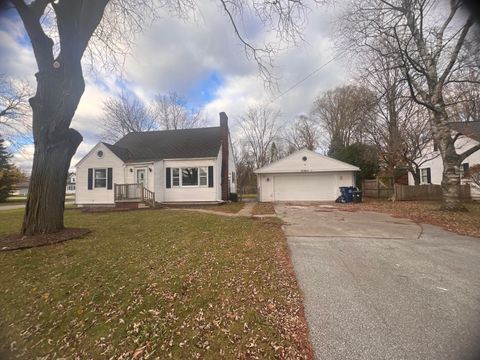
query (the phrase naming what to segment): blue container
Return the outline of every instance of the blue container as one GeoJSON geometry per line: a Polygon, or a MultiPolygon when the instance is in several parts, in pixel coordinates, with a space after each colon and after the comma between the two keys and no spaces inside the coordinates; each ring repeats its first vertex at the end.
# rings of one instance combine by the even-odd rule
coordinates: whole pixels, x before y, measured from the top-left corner
{"type": "Polygon", "coordinates": [[[357,189],[354,187],[340,187],[340,190],[341,194],[345,199],[347,203],[349,202],[353,202],[353,192],[357,189]]]}

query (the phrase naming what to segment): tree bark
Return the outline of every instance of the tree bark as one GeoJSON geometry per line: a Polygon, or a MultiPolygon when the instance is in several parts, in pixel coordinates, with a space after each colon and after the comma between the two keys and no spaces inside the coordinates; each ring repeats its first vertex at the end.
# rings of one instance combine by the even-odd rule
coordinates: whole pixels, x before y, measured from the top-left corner
{"type": "Polygon", "coordinates": [[[418,168],[414,168],[416,169],[411,169],[410,172],[412,175],[414,181],[414,185],[420,185],[420,169],[418,168]]]}
{"type": "Polygon", "coordinates": [[[448,116],[444,110],[434,112],[433,123],[434,136],[442,155],[443,163],[443,170],[441,186],[442,186],[442,201],[441,210],[452,211],[467,211],[460,197],[460,186],[461,184],[459,167],[460,169],[461,157],[457,153],[455,147],[455,142],[452,136],[451,130],[448,124],[448,116]]]}
{"type": "Polygon", "coordinates": [[[34,97],[29,100],[33,111],[33,131],[35,148],[31,179],[21,234],[30,235],[38,233],[51,233],[59,231],[65,227],[63,217],[66,181],[71,160],[83,138],[77,131],[69,127],[85,87],[80,62],[76,64],[63,66],[60,62],[58,68],[53,67],[47,71],[37,73],[37,91],[34,97]]]}

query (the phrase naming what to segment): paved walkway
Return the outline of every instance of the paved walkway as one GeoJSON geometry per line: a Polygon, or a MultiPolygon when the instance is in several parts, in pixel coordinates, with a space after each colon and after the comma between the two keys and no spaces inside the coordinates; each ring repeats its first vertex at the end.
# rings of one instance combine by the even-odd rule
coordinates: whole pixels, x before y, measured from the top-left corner
{"type": "Polygon", "coordinates": [[[369,212],[347,212],[320,206],[305,207],[299,206],[276,205],[277,214],[286,222],[284,228],[292,255],[294,269],[305,299],[305,312],[314,349],[317,359],[429,359],[433,360],[454,359],[478,359],[480,354],[480,239],[461,236],[432,225],[419,225],[407,219],[394,218],[388,215],[369,212]]]}
{"type": "Polygon", "coordinates": [[[168,208],[165,210],[174,210],[189,211],[193,211],[203,213],[219,215],[229,217],[251,217],[252,215],[252,211],[255,205],[255,203],[245,203],[244,207],[238,212],[236,213],[230,213],[221,211],[217,211],[208,209],[183,208],[168,208]]]}

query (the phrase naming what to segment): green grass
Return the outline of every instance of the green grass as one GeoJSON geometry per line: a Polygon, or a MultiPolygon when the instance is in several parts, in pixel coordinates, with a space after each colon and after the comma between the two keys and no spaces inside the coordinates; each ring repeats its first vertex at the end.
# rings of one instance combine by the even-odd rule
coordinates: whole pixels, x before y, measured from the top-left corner
{"type": "MultiPolygon", "coordinates": [[[[286,244],[278,224],[274,221],[267,222],[182,211],[139,211],[108,213],[88,213],[73,210],[65,212],[66,226],[87,227],[94,230],[89,236],[57,245],[26,250],[0,253],[0,349],[0,359],[13,349],[13,356],[21,359],[48,358],[118,358],[131,359],[135,350],[137,355],[165,358],[189,359],[194,358],[290,358],[311,356],[301,309],[301,297],[289,265],[286,244]]],[[[0,212],[0,235],[19,230],[23,210],[0,212]]]]}

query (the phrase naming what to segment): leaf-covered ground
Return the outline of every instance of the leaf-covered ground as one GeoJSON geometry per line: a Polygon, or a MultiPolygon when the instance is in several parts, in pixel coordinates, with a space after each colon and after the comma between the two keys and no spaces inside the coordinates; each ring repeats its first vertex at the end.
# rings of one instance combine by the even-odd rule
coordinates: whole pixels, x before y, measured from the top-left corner
{"type": "Polygon", "coordinates": [[[426,223],[440,226],[447,230],[455,232],[462,235],[480,237],[480,203],[474,202],[465,204],[469,212],[450,212],[440,211],[440,202],[424,201],[398,201],[394,202],[385,200],[378,200],[366,199],[365,202],[357,204],[337,204],[338,207],[345,210],[359,210],[381,212],[387,213],[397,217],[408,218],[421,223],[426,223]]]}
{"type": "MultiPolygon", "coordinates": [[[[0,359],[9,356],[22,359],[104,359],[109,359],[274,358],[312,358],[301,298],[290,264],[285,239],[276,220],[261,221],[237,217],[233,218],[192,212],[156,210],[109,213],[83,213],[72,209],[66,212],[66,225],[73,227],[88,227],[94,231],[87,237],[56,245],[26,250],[0,253],[0,359]]],[[[12,233],[20,227],[22,210],[0,212],[0,234],[12,233]]]]}
{"type": "Polygon", "coordinates": [[[252,213],[254,215],[268,215],[275,214],[275,210],[273,204],[271,203],[257,202],[254,207],[252,213]]]}

